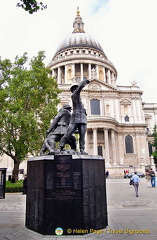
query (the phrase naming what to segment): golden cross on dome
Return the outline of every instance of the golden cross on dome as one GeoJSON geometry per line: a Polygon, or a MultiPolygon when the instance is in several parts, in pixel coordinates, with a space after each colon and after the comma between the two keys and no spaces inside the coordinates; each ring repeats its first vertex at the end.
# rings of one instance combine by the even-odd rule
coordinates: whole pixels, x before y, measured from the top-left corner
{"type": "Polygon", "coordinates": [[[79,6],[78,8],[77,6],[77,16],[80,16],[79,6]]]}

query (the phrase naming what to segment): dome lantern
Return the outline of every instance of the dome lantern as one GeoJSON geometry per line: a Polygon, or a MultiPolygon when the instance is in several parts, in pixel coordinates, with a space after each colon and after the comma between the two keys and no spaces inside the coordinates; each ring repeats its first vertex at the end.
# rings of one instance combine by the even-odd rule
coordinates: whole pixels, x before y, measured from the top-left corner
{"type": "Polygon", "coordinates": [[[73,32],[74,33],[85,33],[84,28],[84,23],[82,21],[82,17],[81,19],[80,14],[79,7],[77,7],[77,14],[75,20],[73,24],[73,29],[74,27],[73,32]]]}

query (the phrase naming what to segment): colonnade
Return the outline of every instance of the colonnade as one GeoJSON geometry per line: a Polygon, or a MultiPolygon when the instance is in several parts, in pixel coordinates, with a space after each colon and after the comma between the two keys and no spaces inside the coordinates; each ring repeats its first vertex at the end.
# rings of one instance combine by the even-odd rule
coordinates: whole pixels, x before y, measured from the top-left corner
{"type": "Polygon", "coordinates": [[[115,78],[115,74],[111,69],[104,67],[106,66],[100,66],[95,64],[87,63],[73,63],[75,64],[70,64],[62,66],[57,67],[52,70],[52,77],[55,77],[57,80],[58,84],[59,84],[63,83],[62,80],[63,77],[65,84],[67,80],[67,76],[69,67],[70,65],[72,77],[73,80],[76,76],[77,75],[79,75],[80,79],[81,82],[86,75],[88,79],[100,79],[100,70],[101,68],[101,74],[103,77],[104,78],[100,80],[102,80],[107,83],[112,84],[114,83],[116,76],[115,78]],[[76,73],[76,64],[80,64],[80,68],[79,66],[80,71],[79,72],[77,71],[76,73]],[[88,69],[86,73],[84,66],[86,65],[88,65],[87,69],[88,69]]]}
{"type": "MultiPolygon", "coordinates": [[[[117,147],[118,147],[116,143],[116,134],[114,130],[112,129],[109,130],[109,128],[103,128],[104,143],[103,146],[105,149],[103,158],[104,156],[106,164],[107,165],[111,164],[110,163],[110,157],[112,160],[112,165],[117,165],[117,147]]],[[[92,138],[93,145],[93,149],[92,154],[94,155],[98,155],[98,147],[99,143],[98,136],[98,128],[94,127],[93,129],[92,127],[92,132],[93,140],[92,138]]],[[[88,147],[86,145],[86,151],[88,151],[88,147]]],[[[87,133],[88,135],[88,132],[87,133]]]]}

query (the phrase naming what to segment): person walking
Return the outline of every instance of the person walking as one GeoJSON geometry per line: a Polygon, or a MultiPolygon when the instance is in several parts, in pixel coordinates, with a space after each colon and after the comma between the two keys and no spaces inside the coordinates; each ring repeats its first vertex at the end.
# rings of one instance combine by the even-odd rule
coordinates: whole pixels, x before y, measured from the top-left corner
{"type": "Polygon", "coordinates": [[[106,175],[105,173],[107,179],[109,176],[109,171],[106,171],[106,175]]]}
{"type": "Polygon", "coordinates": [[[138,189],[140,181],[140,179],[138,175],[137,176],[137,172],[134,172],[134,174],[131,179],[132,181],[133,179],[134,184],[135,185],[133,185],[135,190],[136,196],[137,198],[138,196],[138,189]]]}
{"type": "Polygon", "coordinates": [[[146,169],[146,172],[145,172],[147,184],[150,189],[151,186],[151,178],[150,173],[148,169],[146,169]]]}
{"type": "Polygon", "coordinates": [[[27,175],[25,175],[23,182],[23,195],[27,194],[27,175]]]}
{"type": "Polygon", "coordinates": [[[151,183],[152,187],[155,188],[156,184],[155,172],[154,172],[152,168],[150,169],[151,183]]]}

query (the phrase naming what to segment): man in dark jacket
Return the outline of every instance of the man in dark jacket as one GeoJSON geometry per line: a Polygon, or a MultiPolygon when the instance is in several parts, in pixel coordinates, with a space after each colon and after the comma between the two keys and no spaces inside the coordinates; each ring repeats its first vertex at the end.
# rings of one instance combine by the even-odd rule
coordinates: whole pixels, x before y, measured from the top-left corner
{"type": "Polygon", "coordinates": [[[61,139],[59,147],[59,151],[63,150],[64,146],[73,133],[78,129],[79,135],[79,142],[80,152],[83,154],[87,154],[84,152],[85,142],[85,135],[87,128],[87,122],[86,111],[84,108],[84,106],[80,97],[80,93],[81,91],[85,86],[85,85],[89,83],[89,80],[84,80],[78,85],[73,85],[70,90],[71,90],[72,93],[71,98],[72,98],[73,110],[70,123],[66,133],[61,139]]]}
{"type": "Polygon", "coordinates": [[[151,168],[149,173],[151,177],[151,184],[154,189],[156,186],[156,180],[155,173],[152,168],[151,168]]]}
{"type": "MultiPolygon", "coordinates": [[[[40,155],[44,154],[45,151],[48,150],[50,154],[54,154],[55,153],[56,143],[57,142],[62,138],[67,131],[71,118],[71,106],[67,104],[65,104],[59,111],[57,115],[55,117],[52,124],[47,132],[47,136],[42,147],[40,151],[40,155]]],[[[70,148],[76,150],[76,139],[74,135],[73,136],[72,134],[67,143],[72,147],[70,148]]]]}
{"type": "Polygon", "coordinates": [[[25,175],[23,182],[23,194],[27,194],[27,175],[25,175]]]}

